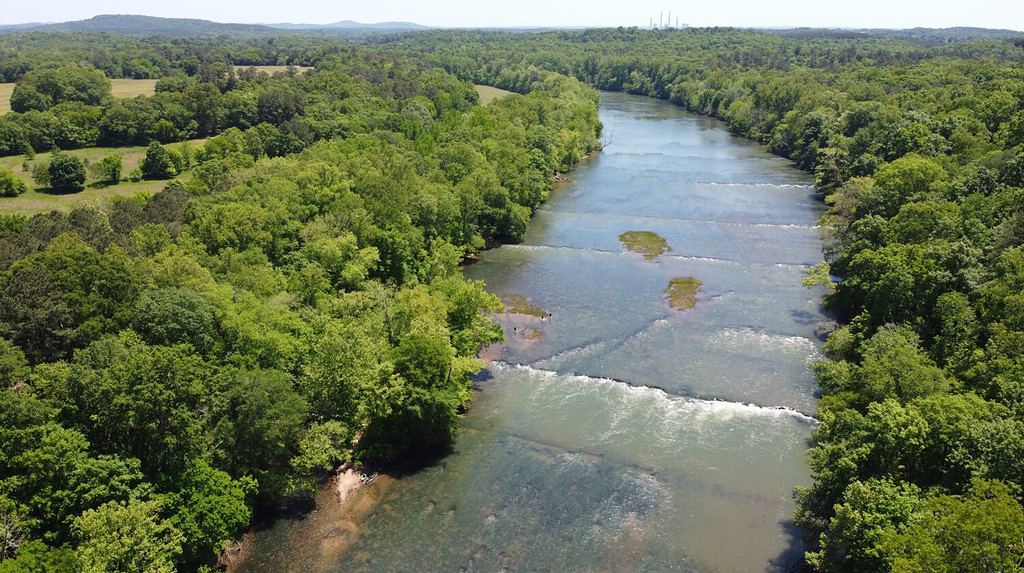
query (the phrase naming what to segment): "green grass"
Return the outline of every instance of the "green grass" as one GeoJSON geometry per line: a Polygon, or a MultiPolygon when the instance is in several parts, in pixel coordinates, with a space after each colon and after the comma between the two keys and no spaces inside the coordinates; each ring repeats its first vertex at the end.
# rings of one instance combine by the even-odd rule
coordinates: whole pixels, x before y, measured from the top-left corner
{"type": "Polygon", "coordinates": [[[656,257],[671,250],[666,240],[656,233],[648,231],[628,231],[619,235],[619,240],[627,250],[644,255],[644,258],[649,261],[653,261],[656,257]]]}
{"type": "Polygon", "coordinates": [[[671,280],[665,291],[671,307],[677,310],[688,310],[694,307],[696,303],[696,296],[702,284],[700,280],[690,277],[678,277],[671,280]]]}
{"type": "MultiPolygon", "coordinates": [[[[68,194],[55,194],[46,189],[37,189],[31,178],[31,169],[35,164],[49,162],[52,153],[38,153],[34,159],[28,160],[24,155],[5,157],[0,157],[0,168],[11,172],[25,181],[29,188],[28,192],[16,197],[0,197],[0,214],[30,215],[54,210],[67,211],[79,205],[101,204],[114,197],[134,196],[145,193],[156,193],[163,189],[168,181],[146,181],[124,182],[104,187],[91,178],[86,180],[87,188],[81,192],[68,194]]],[[[119,155],[123,163],[122,176],[126,176],[138,167],[145,155],[146,147],[104,148],[100,147],[66,151],[62,153],[75,156],[92,163],[111,155],[119,155]]],[[[195,149],[203,143],[206,139],[199,139],[186,142],[195,149]]],[[[171,148],[182,144],[171,144],[171,148]]]]}
{"type": "Polygon", "coordinates": [[[489,86],[481,85],[476,85],[474,86],[479,96],[479,101],[481,105],[486,105],[497,99],[504,97],[512,93],[512,92],[489,86]]]}
{"type": "Polygon", "coordinates": [[[152,195],[162,190],[169,181],[139,181],[135,182],[125,182],[106,187],[88,187],[81,192],[70,194],[54,194],[46,191],[32,190],[14,198],[0,198],[0,214],[29,216],[40,213],[47,213],[51,211],[69,211],[74,207],[91,205],[102,206],[115,197],[129,197],[145,194],[152,195]]]}

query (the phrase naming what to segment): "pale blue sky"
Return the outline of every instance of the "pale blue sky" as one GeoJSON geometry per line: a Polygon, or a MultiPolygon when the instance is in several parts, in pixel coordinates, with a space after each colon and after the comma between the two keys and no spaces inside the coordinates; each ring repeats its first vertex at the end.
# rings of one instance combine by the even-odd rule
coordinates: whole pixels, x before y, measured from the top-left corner
{"type": "Polygon", "coordinates": [[[598,0],[516,0],[497,2],[474,0],[170,0],[52,0],[36,3],[10,0],[0,12],[0,23],[49,22],[83,19],[99,14],[112,13],[199,18],[225,22],[288,22],[325,23],[348,19],[366,22],[401,20],[446,27],[497,26],[646,26],[652,16],[657,21],[659,11],[672,11],[673,18],[697,26],[793,26],[893,28],[971,26],[1024,30],[1024,0],[694,0],[619,0],[614,2],[598,0]]]}

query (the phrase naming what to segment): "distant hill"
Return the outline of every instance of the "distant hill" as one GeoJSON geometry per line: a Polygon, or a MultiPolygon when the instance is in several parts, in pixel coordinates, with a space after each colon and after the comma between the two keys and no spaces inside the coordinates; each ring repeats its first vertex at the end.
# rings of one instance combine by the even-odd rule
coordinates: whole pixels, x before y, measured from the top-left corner
{"type": "Polygon", "coordinates": [[[998,40],[1015,39],[1024,36],[1024,32],[1006,29],[992,29],[968,27],[948,28],[875,29],[837,28],[765,28],[761,30],[795,38],[809,38],[826,37],[831,38],[886,37],[903,40],[907,40],[926,45],[934,45],[983,39],[998,40]]]}
{"type": "Polygon", "coordinates": [[[27,31],[28,30],[38,28],[47,24],[41,23],[24,23],[22,24],[4,25],[0,25],[0,33],[9,32],[27,31]]]}
{"type": "Polygon", "coordinates": [[[272,28],[286,30],[344,30],[361,31],[365,30],[392,31],[405,31],[430,29],[430,27],[410,22],[394,22],[362,23],[348,20],[327,24],[301,24],[285,23],[269,24],[268,26],[272,28]]]}
{"type": "Polygon", "coordinates": [[[51,32],[98,32],[128,35],[195,36],[280,33],[279,31],[267,26],[247,24],[229,24],[197,19],[164,18],[135,15],[99,15],[85,20],[51,24],[25,25],[0,28],[0,32],[46,31],[51,32]]]}
{"type": "Polygon", "coordinates": [[[313,31],[327,33],[366,33],[423,30],[429,27],[407,22],[361,23],[349,20],[324,25],[283,23],[266,25],[252,24],[222,23],[198,19],[168,18],[134,15],[100,15],[85,20],[46,24],[38,23],[0,26],[0,33],[29,32],[39,31],[50,32],[95,32],[128,35],[167,36],[205,36],[228,35],[277,34],[290,31],[294,32],[313,31]]]}

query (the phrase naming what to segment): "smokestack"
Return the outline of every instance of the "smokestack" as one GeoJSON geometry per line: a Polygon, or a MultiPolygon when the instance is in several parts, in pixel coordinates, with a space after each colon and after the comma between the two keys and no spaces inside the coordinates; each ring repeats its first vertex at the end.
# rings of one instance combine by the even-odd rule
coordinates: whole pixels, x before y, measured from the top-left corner
{"type": "Polygon", "coordinates": [[[659,14],[659,29],[663,27],[663,21],[664,11],[661,11],[659,14]]]}
{"type": "Polygon", "coordinates": [[[672,22],[671,11],[669,10],[668,12],[667,27],[670,28],[672,27],[672,22]]]}

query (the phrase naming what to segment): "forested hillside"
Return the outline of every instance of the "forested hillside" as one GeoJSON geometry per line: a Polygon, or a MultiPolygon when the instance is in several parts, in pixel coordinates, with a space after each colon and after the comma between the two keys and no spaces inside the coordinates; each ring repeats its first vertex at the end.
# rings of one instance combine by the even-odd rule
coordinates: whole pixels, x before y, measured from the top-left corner
{"type": "MultiPolygon", "coordinates": [[[[522,236],[533,210],[546,198],[556,172],[570,169],[599,139],[595,91],[574,80],[548,73],[527,91],[481,107],[473,87],[439,70],[351,46],[315,60],[316,72],[272,78],[233,73],[227,61],[206,62],[162,81],[159,95],[114,103],[103,92],[105,77],[91,68],[35,68],[17,79],[45,111],[29,111],[3,123],[56,121],[58,133],[77,132],[55,108],[86,115],[78,127],[94,130],[80,145],[92,145],[97,132],[122,144],[203,134],[216,135],[186,158],[153,142],[142,167],[161,177],[186,164],[196,175],[159,193],[61,213],[0,219],[0,572],[204,571],[249,524],[255,511],[307,493],[324,473],[349,460],[380,463],[410,460],[448,447],[471,389],[469,376],[481,368],[476,352],[502,336],[488,315],[502,305],[478,283],[464,281],[458,267],[467,253],[522,236]],[[98,90],[96,101],[57,101],[85,97],[81,89],[60,90],[60,83],[79,79],[98,90]]],[[[68,37],[63,59],[82,45],[79,37],[68,37]]],[[[51,137],[33,123],[24,130],[29,138],[51,137]]],[[[205,44],[198,40],[179,49],[200,55],[205,44]]],[[[66,143],[46,139],[40,148],[66,143]]]]}
{"type": "Polygon", "coordinates": [[[726,30],[646,31],[621,29],[535,35],[424,33],[389,42],[396,51],[419,54],[466,79],[522,91],[542,69],[562,72],[606,90],[621,90],[670,100],[694,112],[724,119],[734,133],[756,139],[811,172],[831,210],[822,222],[829,241],[826,263],[813,268],[807,279],[835,287],[826,304],[843,324],[826,341],[827,358],[816,365],[823,396],[810,461],[815,484],[798,492],[798,522],[810,537],[809,565],[824,571],[1020,571],[1024,559],[1024,217],[1024,42],[1018,39],[940,42],[919,33],[866,38],[858,34],[777,34],[726,30]]]}

